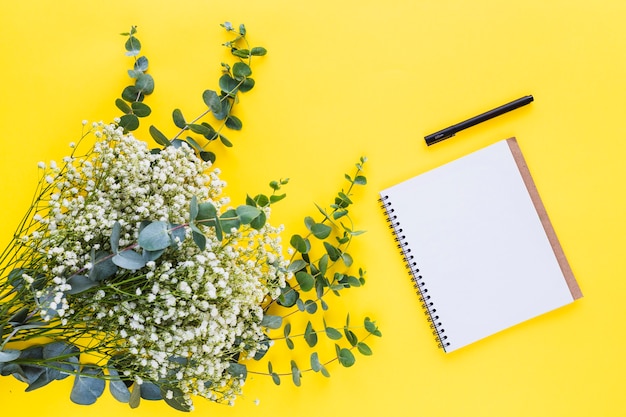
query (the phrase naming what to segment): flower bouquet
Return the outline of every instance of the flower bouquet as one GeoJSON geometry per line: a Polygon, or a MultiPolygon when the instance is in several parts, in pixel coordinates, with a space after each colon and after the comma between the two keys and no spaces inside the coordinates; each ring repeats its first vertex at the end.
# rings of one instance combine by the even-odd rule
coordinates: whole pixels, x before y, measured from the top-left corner
{"type": "Polygon", "coordinates": [[[368,317],[358,326],[351,325],[349,315],[341,328],[328,325],[322,315],[329,307],[327,296],[365,283],[364,271],[353,266],[354,260],[347,251],[352,239],[363,231],[355,230],[349,215],[354,187],[366,184],[361,157],[353,173],[344,175],[348,186],[337,193],[329,207],[317,206],[316,216],[305,216],[303,233],[291,235],[286,252],[282,246],[283,227],[270,224],[271,207],[285,198],[286,179],[271,181],[268,192],[246,197],[244,205],[232,206],[209,146],[215,143],[231,146],[224,129],[240,130],[243,122],[234,114],[239,95],[253,89],[252,60],[267,54],[264,47],[249,47],[244,24],[236,28],[228,22],[222,25],[233,38],[225,44],[236,63],[223,65],[218,91],[206,90],[202,95],[207,110],[189,122],[178,108],[171,114],[179,133],[169,138],[153,125],[149,130],[156,148],[132,134],[152,111],[144,99],[154,91],[154,80],[148,73],[148,58],[140,55],[141,47],[135,26],[125,35],[126,54],[135,60],[129,73],[133,82],[115,103],[124,114],[112,123],[83,123],[84,133],[61,163],[40,163],[41,177],[31,204],[0,260],[0,374],[24,381],[27,392],[68,377],[75,378],[69,399],[78,404],[93,404],[107,388],[114,398],[136,408],[142,400],[163,400],[177,410],[191,411],[195,396],[230,405],[240,393],[248,372],[265,374],[278,385],[285,376],[300,386],[302,374],[308,371],[329,375],[326,365],[335,361],[348,368],[355,362],[355,352],[370,356],[371,350],[364,339],[382,334],[368,317]],[[264,356],[278,339],[294,350],[295,337],[302,337],[312,352],[305,367],[291,359],[283,371],[264,356]],[[325,360],[315,350],[320,335],[334,344],[335,355],[325,360]],[[295,313],[306,314],[302,331],[296,334],[288,318],[295,313]],[[254,368],[263,359],[267,365],[254,368]]]}

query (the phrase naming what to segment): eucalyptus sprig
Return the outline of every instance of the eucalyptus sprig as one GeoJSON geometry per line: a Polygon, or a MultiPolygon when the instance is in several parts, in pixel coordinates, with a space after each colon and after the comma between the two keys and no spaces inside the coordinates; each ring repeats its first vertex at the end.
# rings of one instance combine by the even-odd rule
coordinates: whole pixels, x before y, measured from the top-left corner
{"type": "MultiPolygon", "coordinates": [[[[224,146],[233,147],[232,143],[223,133],[224,128],[241,131],[244,123],[232,112],[239,100],[239,93],[246,93],[255,87],[255,80],[251,77],[253,58],[267,55],[267,49],[259,46],[251,47],[246,36],[248,32],[243,24],[236,30],[229,21],[220,25],[229,33],[235,34],[233,38],[222,45],[229,49],[236,62],[232,64],[221,62],[222,74],[218,81],[219,91],[208,89],[202,93],[202,99],[207,108],[200,115],[188,120],[178,107],[172,111],[173,124],[179,129],[175,135],[169,137],[152,124],[149,129],[149,133],[158,144],[164,147],[173,145],[178,146],[184,141],[193,148],[204,161],[215,161],[215,153],[206,150],[207,146],[218,139],[224,146]],[[208,115],[213,115],[213,125],[205,120],[208,115]]],[[[148,68],[148,59],[144,56],[138,57],[142,46],[136,35],[137,30],[134,25],[129,32],[122,34],[128,38],[125,44],[127,54],[135,58],[133,69],[127,72],[135,80],[135,84],[125,88],[122,93],[122,98],[116,100],[116,105],[124,114],[120,119],[119,125],[129,131],[136,130],[139,126],[139,118],[150,116],[151,108],[143,102],[145,97],[154,91],[154,79],[146,72],[148,68]]]]}
{"type": "MultiPolygon", "coordinates": [[[[368,184],[363,171],[364,165],[367,159],[363,156],[356,165],[356,173],[344,175],[349,184],[347,189],[338,191],[333,203],[326,209],[316,205],[321,218],[317,220],[310,216],[304,217],[304,224],[307,230],[306,235],[294,234],[290,240],[293,251],[287,271],[295,274],[295,284],[288,281],[281,291],[281,296],[266,303],[264,307],[265,314],[262,322],[268,330],[278,332],[279,336],[268,336],[268,340],[284,340],[289,350],[295,349],[294,338],[303,338],[309,348],[316,348],[320,333],[335,344],[335,357],[322,362],[317,351],[313,351],[310,356],[310,367],[301,369],[294,359],[289,362],[289,372],[276,372],[272,363],[268,361],[268,372],[250,371],[253,373],[270,375],[275,384],[280,384],[280,376],[291,376],[294,384],[300,386],[302,373],[310,371],[319,372],[326,377],[330,375],[325,365],[337,360],[343,367],[351,367],[355,362],[354,349],[367,356],[372,355],[372,350],[364,341],[371,336],[383,336],[373,320],[366,316],[362,326],[355,327],[350,324],[350,314],[348,313],[342,332],[335,327],[328,325],[322,313],[330,309],[325,297],[330,293],[339,296],[340,292],[349,288],[359,287],[365,284],[365,271],[359,267],[356,276],[351,272],[354,261],[348,250],[353,238],[365,232],[361,230],[356,230],[350,214],[354,187],[368,184]],[[316,330],[312,319],[307,320],[303,330],[296,334],[292,332],[292,324],[287,318],[298,313],[305,313],[311,316],[322,316],[322,330],[316,330]],[[365,336],[359,339],[355,330],[365,328],[365,336]],[[345,337],[343,343],[338,342],[345,337]]],[[[255,359],[260,360],[264,355],[257,355],[255,359]]]]}

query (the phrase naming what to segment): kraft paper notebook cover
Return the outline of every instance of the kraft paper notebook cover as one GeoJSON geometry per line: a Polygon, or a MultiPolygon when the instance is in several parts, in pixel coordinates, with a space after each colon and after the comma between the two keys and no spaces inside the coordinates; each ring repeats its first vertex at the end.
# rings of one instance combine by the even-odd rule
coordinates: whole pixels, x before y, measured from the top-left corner
{"type": "Polygon", "coordinates": [[[516,140],[512,138],[501,141],[384,190],[380,193],[381,201],[400,248],[440,345],[447,353],[519,323],[570,303],[582,295],[537,192],[516,140]]]}

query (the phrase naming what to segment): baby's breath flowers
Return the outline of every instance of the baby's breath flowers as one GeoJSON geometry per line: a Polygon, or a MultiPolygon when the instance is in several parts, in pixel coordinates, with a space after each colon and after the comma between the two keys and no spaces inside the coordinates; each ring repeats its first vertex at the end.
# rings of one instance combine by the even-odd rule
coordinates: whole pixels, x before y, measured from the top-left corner
{"type": "MultiPolygon", "coordinates": [[[[37,323],[31,332],[23,328],[11,336],[10,341],[23,341],[35,336],[54,337],[101,357],[91,367],[104,363],[126,380],[138,382],[138,386],[155,385],[164,391],[165,399],[190,406],[191,396],[201,396],[217,401],[232,401],[240,392],[242,380],[236,371],[236,362],[266,348],[266,338],[261,323],[263,318],[262,301],[279,297],[287,275],[279,235],[282,230],[265,222],[254,227],[234,210],[234,219],[222,217],[223,237],[219,237],[214,227],[190,226],[189,206],[201,200],[200,208],[211,207],[218,214],[230,202],[223,195],[224,183],[209,162],[204,162],[184,143],[155,152],[120,127],[101,123],[94,125],[95,144],[84,157],[69,156],[62,167],[52,164],[42,170],[42,192],[33,207],[33,215],[13,250],[20,258],[15,260],[10,289],[5,283],[2,291],[15,293],[10,313],[32,300],[37,308],[28,310],[22,324],[37,323]],[[167,245],[154,250],[141,247],[142,230],[148,230],[147,220],[157,225],[166,224],[167,245]],[[202,246],[191,235],[200,233],[202,237],[202,246]],[[85,335],[91,338],[82,344],[85,335]]],[[[250,210],[265,219],[271,214],[267,206],[250,210]]]]}

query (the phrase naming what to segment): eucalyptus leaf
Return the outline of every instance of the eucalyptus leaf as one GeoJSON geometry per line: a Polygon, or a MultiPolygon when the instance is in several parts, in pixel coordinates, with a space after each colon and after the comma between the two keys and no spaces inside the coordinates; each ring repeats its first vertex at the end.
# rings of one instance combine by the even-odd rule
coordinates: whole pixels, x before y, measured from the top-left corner
{"type": "Polygon", "coordinates": [[[240,222],[243,224],[249,224],[263,212],[256,207],[251,206],[247,205],[241,205],[236,208],[236,212],[239,217],[240,222]]]}
{"type": "Polygon", "coordinates": [[[187,124],[181,110],[179,109],[174,109],[172,115],[174,124],[179,128],[184,130],[187,126],[187,124]]]}
{"type": "Polygon", "coordinates": [[[127,131],[132,131],[136,130],[139,126],[139,120],[137,116],[133,114],[126,114],[122,116],[121,115],[119,125],[127,131]]]}
{"type": "Polygon", "coordinates": [[[315,282],[315,280],[312,275],[304,271],[300,271],[295,274],[295,276],[297,281],[300,286],[301,290],[306,292],[311,290],[314,286],[315,282]]]}
{"type": "Polygon", "coordinates": [[[193,229],[192,234],[192,238],[194,242],[201,251],[204,251],[206,248],[206,237],[201,233],[193,229]]]}
{"type": "Polygon", "coordinates": [[[281,288],[281,295],[278,297],[277,302],[280,305],[284,307],[290,307],[294,306],[299,298],[299,292],[294,289],[287,282],[285,287],[281,288]]]}
{"type": "Polygon", "coordinates": [[[9,318],[8,323],[14,326],[17,325],[23,324],[27,320],[29,312],[29,308],[27,307],[22,307],[21,309],[16,312],[9,318]]]}
{"type": "Polygon", "coordinates": [[[222,228],[226,233],[230,233],[231,229],[238,229],[241,225],[238,214],[233,208],[224,212],[219,218],[222,228]]]}
{"type": "Polygon", "coordinates": [[[186,398],[185,394],[179,388],[163,386],[161,388],[161,394],[164,400],[168,405],[176,410],[181,411],[188,412],[192,410],[190,402],[186,398]],[[171,393],[171,396],[167,396],[168,392],[171,393]]]}
{"type": "Polygon", "coordinates": [[[102,370],[90,368],[83,368],[81,373],[77,374],[75,378],[73,387],[70,396],[71,401],[77,404],[84,405],[92,405],[101,396],[105,388],[105,381],[103,378],[102,370]]]}
{"type": "Polygon", "coordinates": [[[125,44],[125,48],[128,56],[134,56],[138,55],[141,49],[141,44],[139,40],[135,37],[133,36],[129,36],[129,37],[125,44]]]}
{"type": "Polygon", "coordinates": [[[170,246],[170,237],[168,231],[169,223],[162,221],[155,221],[147,226],[139,233],[138,242],[139,246],[145,250],[154,251],[164,249],[170,246]]]}
{"type": "Polygon", "coordinates": [[[123,100],[119,98],[115,101],[116,108],[117,106],[124,114],[128,114],[132,112],[132,110],[130,106],[123,100]]]}
{"type": "Polygon", "coordinates": [[[142,92],[134,86],[127,86],[122,92],[122,98],[128,102],[130,102],[143,101],[144,97],[144,96],[143,92],[142,92]]]}
{"type": "Polygon", "coordinates": [[[1,351],[0,352],[0,363],[5,363],[10,362],[20,357],[21,352],[20,350],[12,349],[6,349],[1,351]]]}
{"type": "Polygon", "coordinates": [[[245,59],[250,57],[251,53],[250,54],[250,50],[246,49],[237,49],[233,48],[232,50],[231,48],[231,52],[234,56],[245,59]]]}
{"type": "Polygon", "coordinates": [[[67,294],[78,294],[88,290],[99,285],[97,281],[92,280],[86,276],[82,275],[74,275],[67,279],[67,284],[71,286],[70,290],[66,291],[67,294]]]}
{"type": "Polygon", "coordinates": [[[326,239],[330,234],[332,230],[333,229],[329,226],[325,224],[321,223],[316,223],[311,226],[311,231],[316,238],[321,239],[326,239]]]}
{"type": "Polygon", "coordinates": [[[281,316],[269,315],[265,314],[262,319],[260,324],[262,325],[260,326],[266,327],[270,329],[279,329],[282,325],[283,320],[281,316]]]}
{"type": "Polygon", "coordinates": [[[141,71],[143,72],[147,71],[148,67],[148,59],[144,56],[138,57],[134,64],[134,69],[137,71],[141,71]]]}
{"type": "Polygon", "coordinates": [[[360,353],[366,356],[371,356],[373,353],[371,349],[368,345],[363,342],[358,342],[356,346],[360,353]]]}
{"type": "Polygon", "coordinates": [[[336,329],[332,327],[326,327],[325,325],[325,332],[328,338],[330,338],[332,340],[338,340],[342,338],[342,334],[336,329]]]}
{"type": "Polygon", "coordinates": [[[323,242],[323,244],[327,253],[332,261],[337,261],[341,255],[341,251],[337,248],[327,242],[323,242]]]}
{"type": "Polygon", "coordinates": [[[171,143],[167,137],[155,127],[151,125],[149,129],[149,132],[153,139],[159,144],[163,146],[169,146],[171,143]]]}
{"type": "Polygon", "coordinates": [[[110,392],[113,397],[118,401],[124,403],[129,403],[130,401],[131,393],[125,382],[121,379],[119,374],[115,368],[109,368],[108,371],[110,376],[109,387],[110,392]]]}
{"type": "Polygon", "coordinates": [[[250,91],[255,85],[255,80],[252,78],[250,78],[249,77],[244,79],[241,83],[239,87],[239,91],[243,93],[250,91]]]}
{"type": "Polygon", "coordinates": [[[367,331],[371,334],[377,336],[382,336],[381,332],[379,330],[374,322],[368,317],[367,316],[364,320],[364,326],[367,331]]]}
{"type": "Polygon", "coordinates": [[[250,66],[243,62],[236,62],[233,66],[232,70],[235,77],[240,79],[243,78],[250,76],[252,73],[250,66]]]}
{"type": "Polygon", "coordinates": [[[171,243],[169,244],[173,247],[176,247],[178,244],[178,242],[183,242],[186,236],[185,226],[174,224],[170,224],[169,226],[170,234],[170,239],[171,243]]]}
{"type": "Polygon", "coordinates": [[[137,270],[142,268],[145,266],[146,262],[142,255],[132,250],[125,250],[120,252],[112,258],[112,262],[116,265],[122,268],[130,270],[137,270]]]}
{"type": "Polygon", "coordinates": [[[200,156],[203,161],[208,162],[214,163],[216,159],[216,157],[214,153],[212,152],[202,151],[204,152],[200,152],[200,156]]]}
{"type": "MultiPolygon", "coordinates": [[[[216,135],[218,136],[223,145],[224,145],[227,147],[232,147],[233,145],[224,135],[220,134],[216,135]]],[[[230,116],[227,120],[227,123],[229,118],[230,120],[230,116]]],[[[228,123],[227,124],[228,126],[228,123]]]]}
{"type": "Polygon", "coordinates": [[[93,260],[93,265],[89,273],[89,279],[96,282],[101,282],[113,276],[117,271],[117,267],[110,258],[112,258],[112,254],[102,251],[98,251],[93,260]]]}
{"type": "Polygon", "coordinates": [[[141,400],[141,385],[134,383],[132,387],[130,394],[129,401],[129,405],[131,409],[137,408],[140,404],[141,400]]]}
{"type": "Polygon", "coordinates": [[[163,399],[161,388],[156,384],[148,381],[144,381],[141,385],[140,395],[142,399],[153,401],[158,401],[163,399]]]}
{"type": "Polygon", "coordinates": [[[222,103],[219,97],[215,91],[211,90],[204,90],[202,97],[204,102],[214,114],[219,113],[222,109],[222,103]]]}
{"type": "Polygon", "coordinates": [[[286,194],[282,193],[284,194],[277,195],[275,194],[270,196],[270,203],[273,204],[285,198],[286,196],[286,194]]]}
{"type": "Polygon", "coordinates": [[[202,221],[216,218],[217,214],[217,210],[213,203],[209,202],[203,202],[198,204],[198,212],[196,218],[197,221],[202,221]]]}
{"type": "Polygon", "coordinates": [[[256,56],[263,56],[267,54],[267,50],[263,47],[253,47],[250,52],[251,52],[251,55],[256,56]]]}
{"type": "Polygon", "coordinates": [[[260,230],[265,224],[267,219],[265,212],[261,211],[259,215],[254,219],[251,221],[250,225],[252,228],[256,230],[260,230]]]}
{"type": "Polygon", "coordinates": [[[295,361],[291,359],[291,365],[292,379],[293,381],[296,386],[300,386],[301,384],[301,373],[295,361]]]}
{"type": "Polygon", "coordinates": [[[309,264],[303,260],[299,259],[295,260],[290,263],[287,269],[288,272],[296,272],[301,270],[306,267],[309,264]]]}
{"type": "Polygon", "coordinates": [[[338,358],[340,364],[345,367],[350,367],[354,364],[356,360],[353,353],[348,349],[346,348],[337,348],[338,350],[337,358],[338,358]]]}
{"type": "Polygon", "coordinates": [[[316,313],[318,307],[316,302],[312,300],[306,300],[304,303],[304,309],[307,313],[311,314],[315,314],[315,311],[316,313]]]}
{"type": "Polygon", "coordinates": [[[36,379],[31,382],[25,390],[25,392],[30,392],[45,386],[54,381],[60,378],[60,370],[56,369],[46,367],[41,369],[44,371],[40,373],[36,379]]]}
{"type": "Polygon", "coordinates": [[[305,329],[304,337],[306,342],[310,347],[314,347],[317,343],[318,341],[318,337],[316,332],[313,327],[312,323],[309,320],[305,329]]]}
{"type": "Polygon", "coordinates": [[[193,124],[193,123],[187,125],[190,130],[195,133],[203,135],[211,134],[212,133],[212,129],[202,124],[193,124]]]}
{"type": "Polygon", "coordinates": [[[121,231],[121,225],[117,220],[113,225],[111,233],[110,242],[112,252],[116,253],[118,250],[121,231]]]}
{"type": "Polygon", "coordinates": [[[151,94],[154,90],[154,80],[152,76],[144,73],[139,76],[136,80],[135,86],[137,90],[146,95],[151,94]]]}
{"type": "Polygon", "coordinates": [[[229,128],[233,130],[241,130],[242,128],[242,121],[234,115],[229,115],[231,116],[228,116],[225,122],[225,125],[229,128]]]}
{"type": "Polygon", "coordinates": [[[233,362],[231,362],[226,370],[229,374],[237,378],[239,378],[245,380],[247,377],[247,369],[245,365],[233,362]]]}
{"type": "Polygon", "coordinates": [[[146,117],[150,115],[151,113],[151,109],[149,106],[142,102],[132,102],[131,105],[132,112],[138,117],[146,117]]]}
{"type": "MultiPolygon", "coordinates": [[[[224,96],[221,98],[222,102],[222,107],[220,112],[214,112],[214,117],[219,120],[225,119],[230,113],[232,106],[231,100],[234,98],[237,90],[237,82],[231,78],[226,73],[220,80],[220,86],[222,89],[222,84],[221,82],[222,78],[226,77],[234,82],[235,84],[233,88],[235,88],[234,92],[230,95],[224,92],[223,91],[224,96]],[[227,96],[230,100],[226,98],[227,96]]],[[[230,80],[225,82],[230,83],[230,80]]]]}
{"type": "MultiPolygon", "coordinates": [[[[220,89],[227,95],[233,97],[235,96],[239,86],[239,82],[231,77],[229,74],[225,74],[220,77],[219,82],[220,89]]],[[[224,104],[222,110],[224,112],[224,104]]]]}
{"type": "Polygon", "coordinates": [[[290,242],[291,246],[297,251],[301,253],[305,253],[308,252],[308,247],[305,242],[304,238],[297,234],[295,234],[291,237],[290,242]]]}
{"type": "Polygon", "coordinates": [[[354,180],[354,183],[360,185],[365,185],[367,184],[367,180],[365,176],[359,175],[360,176],[356,176],[354,180]]]}

